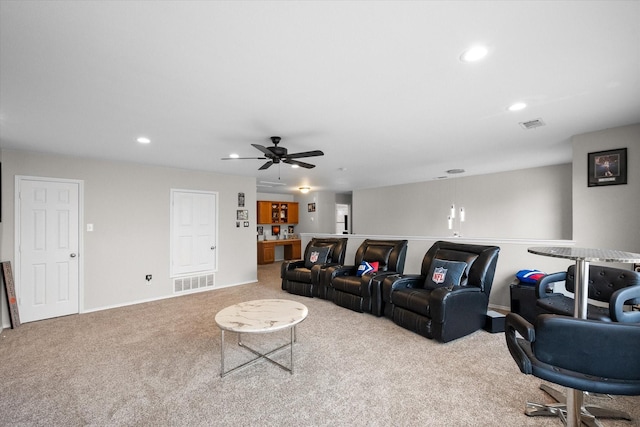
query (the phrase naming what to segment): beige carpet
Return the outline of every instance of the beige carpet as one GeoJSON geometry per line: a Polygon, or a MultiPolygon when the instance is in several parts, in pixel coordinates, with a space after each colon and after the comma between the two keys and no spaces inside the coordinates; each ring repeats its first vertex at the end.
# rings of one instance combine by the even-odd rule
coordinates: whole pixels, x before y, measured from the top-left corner
{"type": "MultiPolygon", "coordinates": [[[[259,268],[259,283],[251,284],[122,308],[25,324],[16,330],[4,330],[0,339],[0,425],[7,426],[151,425],[156,426],[263,426],[562,426],[557,418],[529,418],[523,414],[525,400],[542,401],[547,398],[538,388],[542,381],[519,373],[506,348],[503,335],[481,331],[447,344],[440,344],[403,329],[387,319],[356,313],[324,300],[294,296],[280,290],[279,264],[259,268]],[[220,379],[220,333],[213,320],[217,311],[229,305],[246,300],[275,297],[297,300],[309,307],[309,316],[298,328],[298,342],[295,347],[295,375],[291,375],[264,361],[220,379]]],[[[640,397],[615,397],[611,400],[592,397],[588,399],[630,412],[635,422],[604,420],[605,426],[638,426],[640,397]]],[[[286,342],[287,332],[246,336],[246,341],[262,349],[286,342]]],[[[251,355],[233,344],[228,354],[228,366],[246,361],[251,355]]],[[[276,359],[288,364],[288,351],[282,351],[276,359]]]]}

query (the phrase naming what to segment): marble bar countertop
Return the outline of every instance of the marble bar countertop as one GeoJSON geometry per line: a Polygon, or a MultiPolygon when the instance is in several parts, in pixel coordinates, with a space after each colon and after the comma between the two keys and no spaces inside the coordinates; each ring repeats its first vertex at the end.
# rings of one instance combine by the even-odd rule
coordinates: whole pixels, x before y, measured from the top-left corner
{"type": "Polygon", "coordinates": [[[610,262],[633,263],[640,262],[640,254],[608,249],[582,248],[576,247],[530,247],[527,252],[539,255],[560,258],[575,260],[582,260],[590,262],[610,262]]]}
{"type": "Polygon", "coordinates": [[[272,332],[291,327],[303,321],[308,316],[308,310],[306,306],[295,301],[279,299],[264,299],[244,302],[227,307],[218,312],[215,317],[215,321],[220,328],[229,331],[243,333],[259,333],[272,332]]]}

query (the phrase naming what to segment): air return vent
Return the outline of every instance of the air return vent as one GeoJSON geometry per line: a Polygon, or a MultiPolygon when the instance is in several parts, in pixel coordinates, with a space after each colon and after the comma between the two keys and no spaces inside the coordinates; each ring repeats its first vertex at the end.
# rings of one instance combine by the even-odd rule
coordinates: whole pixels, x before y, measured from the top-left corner
{"type": "Polygon", "coordinates": [[[529,120],[531,121],[521,122],[519,123],[522,128],[526,130],[531,129],[537,128],[543,126],[545,126],[545,123],[541,120],[543,119],[537,118],[539,119],[529,120]]]}
{"type": "Polygon", "coordinates": [[[214,285],[214,274],[205,274],[203,275],[182,277],[174,279],[174,293],[191,292],[200,290],[204,290],[206,288],[212,288],[214,285]]]}

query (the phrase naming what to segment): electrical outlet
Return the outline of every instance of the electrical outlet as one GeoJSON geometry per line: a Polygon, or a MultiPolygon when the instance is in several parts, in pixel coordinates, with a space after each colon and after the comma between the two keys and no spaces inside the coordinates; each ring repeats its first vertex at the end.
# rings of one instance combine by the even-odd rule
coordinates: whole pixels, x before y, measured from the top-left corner
{"type": "Polygon", "coordinates": [[[153,275],[149,274],[145,276],[145,280],[147,281],[151,281],[152,280],[152,276],[153,275]]]}

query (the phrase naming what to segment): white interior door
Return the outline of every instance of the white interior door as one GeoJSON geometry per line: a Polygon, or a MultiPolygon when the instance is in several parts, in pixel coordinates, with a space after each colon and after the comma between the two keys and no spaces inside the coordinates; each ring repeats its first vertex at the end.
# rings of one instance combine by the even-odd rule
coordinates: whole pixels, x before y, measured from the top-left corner
{"type": "Polygon", "coordinates": [[[171,252],[172,256],[171,265],[171,277],[183,275],[206,272],[212,272],[217,270],[216,260],[217,234],[217,193],[183,190],[172,190],[172,209],[171,252]]]}
{"type": "Polygon", "coordinates": [[[350,230],[349,229],[349,217],[350,205],[344,204],[336,204],[336,234],[349,234],[350,230]]]}
{"type": "Polygon", "coordinates": [[[26,322],[79,313],[80,253],[79,227],[81,183],[77,181],[55,180],[21,177],[16,177],[16,272],[16,293],[21,321],[26,322]]]}

